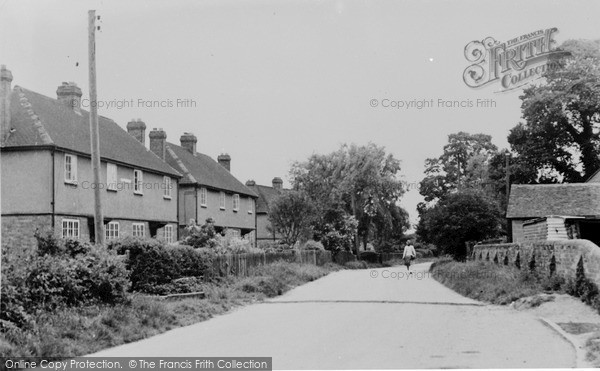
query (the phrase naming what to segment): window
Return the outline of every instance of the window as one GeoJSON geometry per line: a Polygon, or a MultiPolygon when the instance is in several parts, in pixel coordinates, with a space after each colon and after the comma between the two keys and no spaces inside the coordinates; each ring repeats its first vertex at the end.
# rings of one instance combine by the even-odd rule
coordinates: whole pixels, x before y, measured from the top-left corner
{"type": "Polygon", "coordinates": [[[107,190],[113,191],[117,191],[117,164],[107,163],[107,190]]]}
{"type": "Polygon", "coordinates": [[[166,225],[164,228],[164,238],[167,243],[172,243],[174,242],[173,225],[166,225]]]}
{"type": "Polygon", "coordinates": [[[226,196],[224,192],[220,192],[220,208],[221,210],[225,210],[225,202],[226,196]]]}
{"type": "Polygon", "coordinates": [[[141,170],[134,170],[134,193],[137,194],[143,194],[143,174],[141,170]]]}
{"type": "Polygon", "coordinates": [[[64,162],[65,182],[75,184],[77,184],[77,156],[69,154],[65,154],[64,162]]]}
{"type": "Polygon", "coordinates": [[[207,189],[205,188],[201,188],[200,191],[200,205],[206,207],[207,205],[207,189]]]}
{"type": "Polygon", "coordinates": [[[167,199],[171,199],[171,195],[172,183],[171,178],[167,176],[164,176],[164,180],[163,183],[164,188],[163,197],[167,199]]]}
{"type": "Polygon", "coordinates": [[[230,237],[239,238],[241,237],[241,233],[239,229],[230,229],[229,228],[228,233],[230,237]]]}
{"type": "Polygon", "coordinates": [[[132,235],[135,237],[141,237],[141,238],[145,237],[145,224],[143,223],[133,223],[133,230],[132,235]]]}
{"type": "Polygon", "coordinates": [[[106,240],[110,240],[119,238],[119,223],[117,222],[109,222],[106,226],[105,228],[106,240]]]}
{"type": "Polygon", "coordinates": [[[250,196],[248,199],[248,213],[251,214],[254,212],[254,201],[250,196]]]}
{"type": "Polygon", "coordinates": [[[240,198],[239,194],[234,194],[233,197],[233,209],[234,211],[238,211],[239,209],[240,198]]]}
{"type": "Polygon", "coordinates": [[[62,238],[69,238],[78,239],[79,237],[79,220],[75,219],[63,219],[62,222],[62,238]]]}

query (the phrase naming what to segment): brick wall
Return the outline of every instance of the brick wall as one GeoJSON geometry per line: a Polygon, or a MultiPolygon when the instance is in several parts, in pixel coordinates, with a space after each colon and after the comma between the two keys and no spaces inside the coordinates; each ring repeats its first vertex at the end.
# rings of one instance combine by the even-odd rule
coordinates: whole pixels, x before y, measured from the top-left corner
{"type": "Polygon", "coordinates": [[[575,277],[576,267],[580,259],[583,259],[584,268],[586,277],[593,281],[600,286],[600,247],[588,240],[580,239],[574,240],[550,240],[541,242],[486,245],[475,245],[472,257],[475,260],[488,260],[492,263],[497,256],[498,264],[503,264],[506,256],[509,264],[514,266],[518,255],[520,262],[521,268],[527,269],[529,262],[535,258],[535,266],[538,271],[546,273],[550,273],[550,265],[553,256],[556,264],[556,273],[565,277],[575,277]]]}
{"type": "Polygon", "coordinates": [[[1,216],[2,223],[1,232],[1,247],[9,254],[16,257],[23,256],[29,251],[37,246],[37,242],[34,236],[36,229],[43,230],[50,230],[51,226],[51,215],[26,215],[24,216],[1,216]]]}

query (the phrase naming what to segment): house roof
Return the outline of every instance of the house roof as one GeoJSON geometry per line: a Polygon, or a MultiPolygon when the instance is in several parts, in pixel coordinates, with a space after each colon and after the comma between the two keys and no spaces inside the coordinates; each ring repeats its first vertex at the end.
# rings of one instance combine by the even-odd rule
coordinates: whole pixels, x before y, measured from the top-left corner
{"type": "Polygon", "coordinates": [[[183,175],[180,184],[196,184],[212,188],[250,196],[253,197],[258,197],[254,192],[239,181],[226,169],[209,156],[198,152],[193,154],[183,147],[167,142],[166,160],[168,164],[180,171],[183,175]]]}
{"type": "Polygon", "coordinates": [[[259,185],[246,186],[253,190],[259,197],[256,202],[256,213],[268,213],[270,205],[274,199],[281,195],[282,191],[269,186],[259,185]]]}
{"type": "MultiPolygon", "coordinates": [[[[11,95],[10,107],[11,111],[11,127],[13,129],[2,148],[20,148],[53,145],[60,149],[91,155],[89,116],[89,112],[81,109],[79,114],[56,99],[42,95],[21,87],[15,86],[11,95]]],[[[149,150],[112,120],[105,117],[99,116],[99,147],[102,160],[110,160],[153,172],[179,177],[182,175],[149,150]]]]}
{"type": "Polygon", "coordinates": [[[577,183],[573,184],[515,185],[511,185],[511,190],[506,218],[513,219],[542,217],[550,215],[593,216],[600,216],[600,183],[577,183]]]}
{"type": "Polygon", "coordinates": [[[590,176],[586,181],[586,183],[600,183],[600,169],[598,169],[595,173],[590,176]]]}

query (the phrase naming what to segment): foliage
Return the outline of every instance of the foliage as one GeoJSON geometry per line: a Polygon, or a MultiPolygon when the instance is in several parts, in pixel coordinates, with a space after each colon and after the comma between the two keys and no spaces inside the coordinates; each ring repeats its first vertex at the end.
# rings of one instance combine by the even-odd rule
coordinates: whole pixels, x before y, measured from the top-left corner
{"type": "Polygon", "coordinates": [[[325,249],[322,243],[318,241],[312,240],[308,240],[303,245],[302,244],[300,248],[304,250],[312,250],[321,251],[325,250],[325,249]]]}
{"type": "Polygon", "coordinates": [[[463,132],[448,135],[448,143],[444,146],[442,155],[437,158],[430,158],[426,160],[425,178],[421,181],[419,191],[424,197],[426,203],[438,200],[459,189],[472,188],[478,188],[487,181],[487,165],[490,159],[497,151],[497,147],[491,143],[491,136],[484,134],[471,134],[463,132]]]}
{"type": "Polygon", "coordinates": [[[214,221],[212,218],[208,218],[202,226],[199,226],[193,221],[185,228],[187,236],[182,239],[182,244],[191,246],[195,248],[200,248],[207,247],[212,248],[217,245],[217,234],[214,225],[214,221]]]}
{"type": "Polygon", "coordinates": [[[131,290],[149,293],[162,293],[165,288],[161,285],[170,284],[173,280],[185,277],[204,277],[211,267],[215,252],[208,248],[195,248],[183,245],[173,246],[167,246],[161,241],[150,239],[128,237],[110,242],[109,248],[120,254],[127,254],[127,268],[131,271],[131,290]]]}
{"type": "Polygon", "coordinates": [[[371,143],[365,146],[344,145],[338,150],[327,155],[313,154],[307,161],[295,163],[290,171],[294,188],[305,192],[314,202],[317,208],[317,218],[313,224],[317,236],[329,250],[328,244],[340,248],[338,242],[331,244],[323,239],[327,234],[330,241],[345,239],[345,232],[336,228],[347,226],[347,216],[353,216],[358,223],[356,232],[365,246],[369,239],[379,232],[378,237],[389,238],[391,224],[400,228],[395,231],[403,232],[408,227],[406,212],[399,212],[396,204],[404,192],[402,181],[397,178],[401,163],[391,155],[386,153],[385,149],[371,143]]]}
{"type": "Polygon", "coordinates": [[[283,241],[258,241],[257,245],[261,252],[267,253],[280,252],[291,249],[291,246],[282,242],[283,241]]]}
{"type": "Polygon", "coordinates": [[[31,327],[33,315],[41,310],[55,310],[59,308],[74,307],[96,303],[108,303],[113,304],[123,300],[129,285],[129,273],[121,258],[114,253],[103,248],[68,240],[61,240],[50,234],[36,233],[39,243],[37,252],[24,260],[12,260],[2,251],[2,289],[0,321],[2,329],[15,327],[31,327]]]}
{"type": "Polygon", "coordinates": [[[538,176],[537,181],[541,183],[570,182],[582,182],[600,167],[598,160],[600,156],[600,41],[569,40],[562,44],[562,50],[569,52],[554,58],[552,62],[562,67],[557,69],[549,69],[544,73],[545,81],[538,85],[527,88],[521,97],[524,123],[520,123],[511,130],[508,140],[512,148],[517,154],[522,163],[526,163],[538,176]]]}
{"type": "Polygon", "coordinates": [[[216,245],[212,250],[218,254],[231,254],[254,253],[262,253],[262,250],[253,246],[252,241],[242,238],[233,236],[229,236],[218,236],[216,239],[216,245]]]}
{"type": "Polygon", "coordinates": [[[282,236],[282,241],[287,244],[293,245],[300,239],[306,239],[312,237],[312,228],[315,216],[316,209],[312,201],[305,192],[290,190],[279,195],[271,204],[269,210],[268,219],[270,224],[269,228],[271,232],[282,236]]]}
{"type": "Polygon", "coordinates": [[[320,226],[314,236],[321,241],[325,249],[333,252],[334,253],[340,251],[350,251],[352,247],[354,238],[358,228],[358,221],[352,216],[345,214],[339,216],[330,212],[324,219],[324,224],[320,226]]]}
{"type": "Polygon", "coordinates": [[[479,192],[471,191],[464,191],[451,194],[441,200],[434,206],[424,211],[417,228],[417,232],[424,243],[432,243],[440,249],[442,253],[453,255],[457,259],[462,260],[466,258],[465,241],[477,241],[496,236],[499,232],[501,215],[496,204],[479,192]]]}

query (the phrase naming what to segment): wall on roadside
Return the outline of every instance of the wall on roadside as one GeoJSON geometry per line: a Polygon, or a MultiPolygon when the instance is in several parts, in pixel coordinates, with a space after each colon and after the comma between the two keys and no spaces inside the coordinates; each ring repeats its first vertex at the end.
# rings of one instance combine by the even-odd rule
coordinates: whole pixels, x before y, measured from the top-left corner
{"type": "Polygon", "coordinates": [[[536,270],[549,274],[554,256],[556,273],[565,277],[575,277],[577,264],[582,258],[586,277],[600,286],[600,247],[588,240],[580,239],[572,240],[552,240],[530,243],[518,243],[483,245],[476,245],[471,259],[495,262],[502,264],[515,265],[518,257],[522,269],[528,269],[530,262],[534,259],[536,270]]]}

